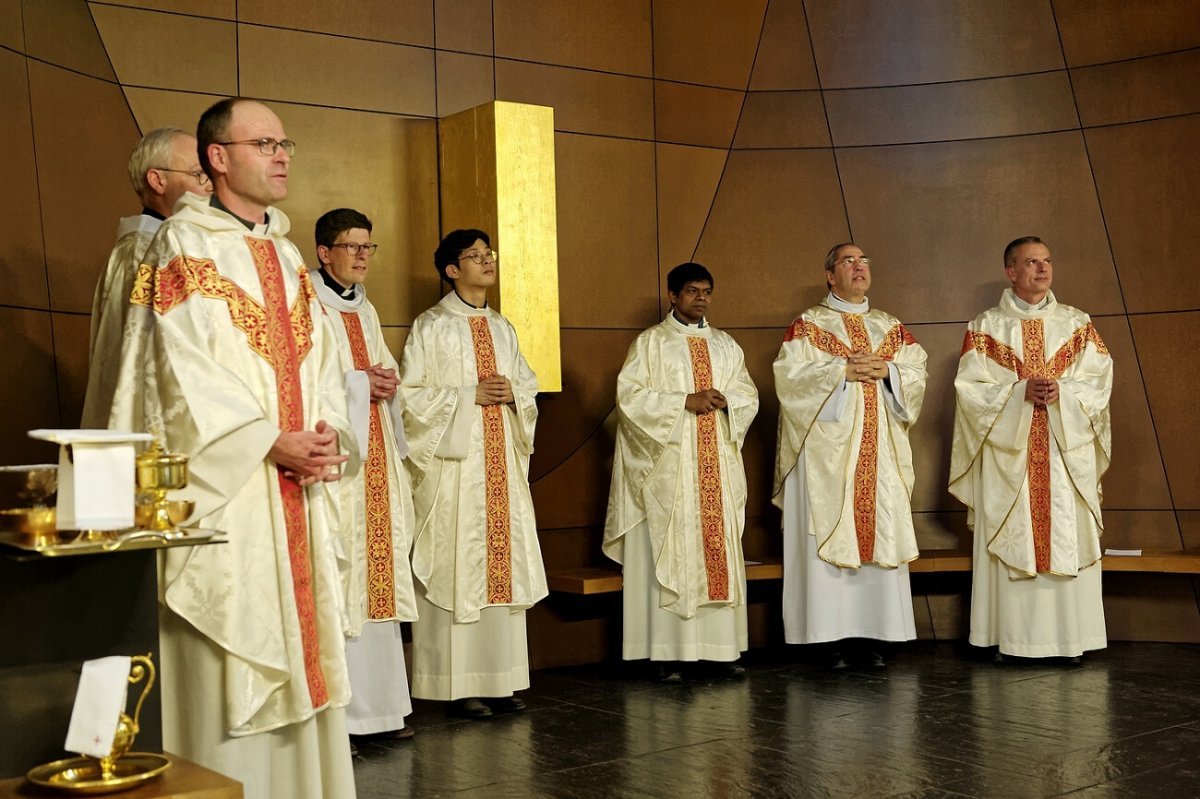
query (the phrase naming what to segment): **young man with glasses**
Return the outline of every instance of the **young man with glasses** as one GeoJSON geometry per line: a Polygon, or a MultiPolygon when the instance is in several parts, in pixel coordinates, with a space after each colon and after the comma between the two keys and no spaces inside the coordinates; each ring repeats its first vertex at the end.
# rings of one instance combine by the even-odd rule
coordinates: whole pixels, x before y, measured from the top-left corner
{"type": "MultiPolygon", "coordinates": [[[[122,218],[118,223],[116,245],[96,286],[91,319],[88,381],[81,424],[83,428],[108,428],[129,306],[129,296],[135,276],[150,242],[164,220],[172,214],[177,201],[187,192],[205,197],[211,193],[211,184],[199,165],[195,137],[179,128],[166,127],[147,132],[131,154],[128,165],[130,180],[143,206],[139,215],[122,218]]],[[[128,429],[128,420],[115,420],[114,429],[128,429]]]]}
{"type": "Polygon", "coordinates": [[[548,594],[527,472],[537,417],[537,379],[522,356],[513,325],[487,304],[488,290],[496,283],[499,265],[487,234],[478,230],[454,230],[441,240],[433,264],[454,289],[414,321],[401,361],[401,392],[405,404],[404,420],[414,492],[416,530],[412,560],[417,586],[419,619],[413,626],[413,696],[453,702],[454,713],[476,719],[525,709],[514,693],[530,686],[524,611],[548,594]]]}
{"type": "Polygon", "coordinates": [[[911,640],[916,637],[907,563],[919,557],[910,504],[914,478],[908,432],[920,413],[926,381],[926,353],[897,318],[870,306],[871,260],[853,242],[834,246],[825,257],[826,299],[797,318],[788,330],[773,367],[780,409],[773,501],[783,512],[784,556],[783,618],[787,643],[825,644],[828,667],[885,666],[883,642],[911,640]]]}
{"type": "Polygon", "coordinates": [[[126,384],[117,396],[141,401],[141,427],[189,459],[190,482],[186,494],[197,501],[192,522],[228,533],[223,545],[166,550],[162,562],[160,631],[164,746],[169,750],[243,782],[247,799],[354,797],[355,789],[343,707],[350,701],[342,624],[332,482],[356,447],[347,417],[343,378],[336,345],[299,250],[285,237],[291,223],[274,205],[287,197],[292,144],[277,116],[262,103],[236,98],[219,101],[202,115],[196,130],[201,164],[215,188],[211,199],[187,195],[153,241],[130,296],[150,317],[143,384],[126,384]]]}
{"type": "Polygon", "coordinates": [[[371,242],[372,223],[363,213],[342,207],[323,214],[315,225],[316,253],[320,267],[310,274],[337,340],[349,414],[364,465],[356,476],[339,481],[342,551],[348,565],[343,574],[345,588],[346,654],[352,693],[346,712],[352,750],[357,751],[352,737],[374,735],[404,739],[413,737],[403,719],[412,712],[406,673],[400,623],[417,619],[409,558],[413,527],[412,490],[403,460],[409,452],[402,425],[402,400],[398,395],[398,366],[387,346],[377,311],[366,296],[365,282],[378,246],[371,242]]]}

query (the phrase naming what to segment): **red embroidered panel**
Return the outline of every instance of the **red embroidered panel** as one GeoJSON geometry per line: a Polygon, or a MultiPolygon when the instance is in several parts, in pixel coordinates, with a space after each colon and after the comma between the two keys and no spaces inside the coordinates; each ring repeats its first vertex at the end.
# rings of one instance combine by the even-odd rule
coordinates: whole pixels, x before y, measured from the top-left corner
{"type": "MultiPolygon", "coordinates": [[[[1030,511],[1036,569],[1038,573],[1049,572],[1051,564],[1051,487],[1049,465],[1049,435],[1048,414],[1045,406],[1035,404],[1028,441],[1027,472],[1030,501],[1030,511]]],[[[1022,319],[1022,364],[1018,372],[1019,379],[1049,376],[1045,359],[1044,325],[1042,319],[1022,319]]]]}
{"type": "MultiPolygon", "coordinates": [[[[699,503],[702,542],[705,561],[708,594],[709,600],[729,600],[729,578],[726,554],[716,412],[696,414],[699,503]]],[[[695,392],[705,391],[713,387],[711,360],[707,342],[704,337],[688,336],[688,341],[695,392]]]]}
{"type": "Polygon", "coordinates": [[[960,356],[972,350],[976,351],[1000,365],[1015,372],[1020,368],[1020,361],[1011,347],[997,341],[991,336],[983,332],[967,330],[960,356]]]}
{"type": "MultiPolygon", "coordinates": [[[[378,402],[372,400],[369,405],[369,426],[368,449],[364,470],[366,522],[366,581],[368,618],[375,620],[395,617],[394,561],[389,483],[389,469],[378,402]]],[[[372,366],[360,319],[357,313],[341,312],[355,368],[364,371],[372,366]]]]}
{"type": "MultiPolygon", "coordinates": [[[[860,559],[864,564],[873,561],[877,509],[878,413],[878,390],[874,381],[862,381],[861,385],[864,400],[862,433],[854,477],[854,509],[855,527],[860,559]]],[[[842,319],[854,353],[872,352],[870,339],[861,315],[844,313],[842,319]]],[[[881,349],[893,335],[890,330],[881,349]]]]}
{"type": "MultiPolygon", "coordinates": [[[[487,601],[490,605],[512,603],[511,530],[507,468],[506,443],[502,405],[482,406],[485,480],[486,491],[487,601]]],[[[486,316],[470,316],[469,320],[474,348],[478,379],[481,381],[498,373],[492,337],[486,316]]]]}

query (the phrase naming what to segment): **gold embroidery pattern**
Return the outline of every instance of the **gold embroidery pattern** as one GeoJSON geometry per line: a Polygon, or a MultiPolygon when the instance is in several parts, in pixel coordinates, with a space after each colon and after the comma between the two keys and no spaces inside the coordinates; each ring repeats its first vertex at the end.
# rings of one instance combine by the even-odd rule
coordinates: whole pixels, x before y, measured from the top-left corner
{"type": "MultiPolygon", "coordinates": [[[[487,528],[486,536],[487,552],[487,604],[506,604],[512,601],[511,534],[503,407],[499,405],[482,406],[487,528]]],[[[480,381],[498,373],[493,343],[486,316],[470,316],[469,320],[476,359],[477,374],[480,381]]]]}
{"type": "MultiPolygon", "coordinates": [[[[697,452],[701,532],[709,600],[729,600],[729,578],[726,553],[717,429],[716,412],[696,414],[697,438],[697,452]]],[[[696,393],[713,388],[713,379],[710,355],[706,338],[691,335],[687,339],[696,393]]]]}
{"type": "MultiPolygon", "coordinates": [[[[394,566],[388,465],[378,402],[370,401],[369,406],[369,426],[368,449],[364,471],[366,520],[367,610],[369,619],[378,620],[393,618],[395,614],[394,566]]],[[[341,312],[355,368],[365,370],[372,366],[359,315],[351,312],[341,312]]]]}
{"type": "MultiPolygon", "coordinates": [[[[861,381],[864,402],[862,433],[854,477],[854,518],[860,561],[866,563],[873,561],[875,539],[878,444],[878,390],[874,381],[861,381]]],[[[872,348],[868,333],[860,315],[843,313],[842,318],[854,352],[870,352],[872,348]]],[[[888,339],[892,338],[890,330],[888,339]]]]}
{"type": "Polygon", "coordinates": [[[1000,365],[1015,372],[1020,367],[1020,362],[1012,348],[995,340],[992,336],[982,332],[968,330],[965,336],[961,356],[972,350],[976,351],[1000,365]]]}
{"type": "MultiPolygon", "coordinates": [[[[272,366],[275,372],[279,413],[278,425],[282,431],[291,432],[305,429],[299,358],[297,351],[298,340],[286,303],[286,290],[281,265],[272,241],[246,237],[262,289],[265,308],[240,295],[261,312],[261,326],[255,331],[266,352],[255,348],[272,366]]],[[[309,548],[305,490],[295,481],[285,476],[281,466],[277,471],[283,507],[293,588],[301,636],[308,690],[313,707],[320,707],[330,700],[321,665],[312,566],[309,548]]],[[[302,296],[297,296],[297,303],[303,302],[302,296]]],[[[235,304],[230,303],[231,315],[235,304]]]]}

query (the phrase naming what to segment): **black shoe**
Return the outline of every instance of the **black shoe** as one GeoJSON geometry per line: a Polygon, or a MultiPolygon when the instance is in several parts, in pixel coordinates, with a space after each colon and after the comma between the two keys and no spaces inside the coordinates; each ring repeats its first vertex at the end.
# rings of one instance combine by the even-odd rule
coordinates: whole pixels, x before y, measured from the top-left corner
{"type": "Polygon", "coordinates": [[[1068,665],[1076,666],[1081,665],[1082,661],[1081,656],[1071,656],[1063,658],[1063,664],[1068,665]]]}
{"type": "Polygon", "coordinates": [[[825,669],[839,671],[849,669],[849,663],[840,651],[834,651],[827,654],[823,660],[822,665],[825,669]]]}
{"type": "Polygon", "coordinates": [[[670,684],[678,684],[683,682],[683,674],[677,663],[669,665],[660,665],[657,678],[659,683],[670,684]]]}
{"type": "Polygon", "coordinates": [[[881,653],[872,650],[867,652],[865,657],[864,664],[866,668],[878,669],[887,667],[886,660],[881,653]]]}
{"type": "Polygon", "coordinates": [[[726,679],[744,679],[746,672],[746,668],[738,663],[734,662],[726,665],[721,672],[726,679]]]}
{"type": "Polygon", "coordinates": [[[480,698],[465,698],[456,700],[452,704],[451,709],[454,714],[464,718],[477,720],[489,718],[493,716],[493,710],[486,705],[480,698]]]}
{"type": "Polygon", "coordinates": [[[526,708],[526,704],[520,699],[514,696],[509,697],[493,698],[487,698],[483,700],[486,704],[495,713],[512,713],[523,712],[526,708]]]}

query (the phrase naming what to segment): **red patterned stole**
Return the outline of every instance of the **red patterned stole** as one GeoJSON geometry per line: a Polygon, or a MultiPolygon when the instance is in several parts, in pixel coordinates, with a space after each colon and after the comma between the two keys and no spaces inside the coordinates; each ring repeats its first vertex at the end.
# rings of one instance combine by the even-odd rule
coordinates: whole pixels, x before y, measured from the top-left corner
{"type": "MultiPolygon", "coordinates": [[[[486,554],[487,604],[507,604],[512,602],[511,536],[505,431],[503,417],[503,406],[499,405],[482,406],[486,507],[486,554]]],[[[473,342],[478,378],[480,382],[498,373],[493,342],[486,316],[469,316],[469,321],[473,342]]]]}
{"type": "MultiPolygon", "coordinates": [[[[251,252],[262,290],[267,352],[259,351],[271,364],[275,373],[279,414],[278,425],[282,431],[291,432],[305,430],[302,388],[299,370],[301,359],[286,300],[286,287],[280,262],[273,241],[246,236],[245,240],[251,252]]],[[[305,490],[294,480],[285,476],[280,466],[277,474],[284,514],[294,595],[299,619],[307,682],[312,705],[319,708],[330,700],[321,667],[312,568],[309,547],[305,490]]],[[[301,297],[305,294],[306,272],[300,271],[301,297]]],[[[311,315],[306,305],[304,316],[311,330],[311,315]]]]}
{"type": "MultiPolygon", "coordinates": [[[[697,436],[697,453],[701,531],[709,600],[729,600],[729,576],[727,567],[717,429],[716,412],[696,414],[697,436]]],[[[713,387],[713,375],[707,339],[697,336],[687,336],[695,392],[705,391],[713,387]]]]}
{"type": "MultiPolygon", "coordinates": [[[[394,570],[391,510],[389,492],[389,471],[378,402],[370,401],[369,406],[369,435],[364,474],[366,514],[367,617],[372,620],[390,619],[395,616],[394,570]]],[[[342,311],[341,316],[346,331],[355,370],[366,371],[372,365],[358,313],[342,311]]]]}

